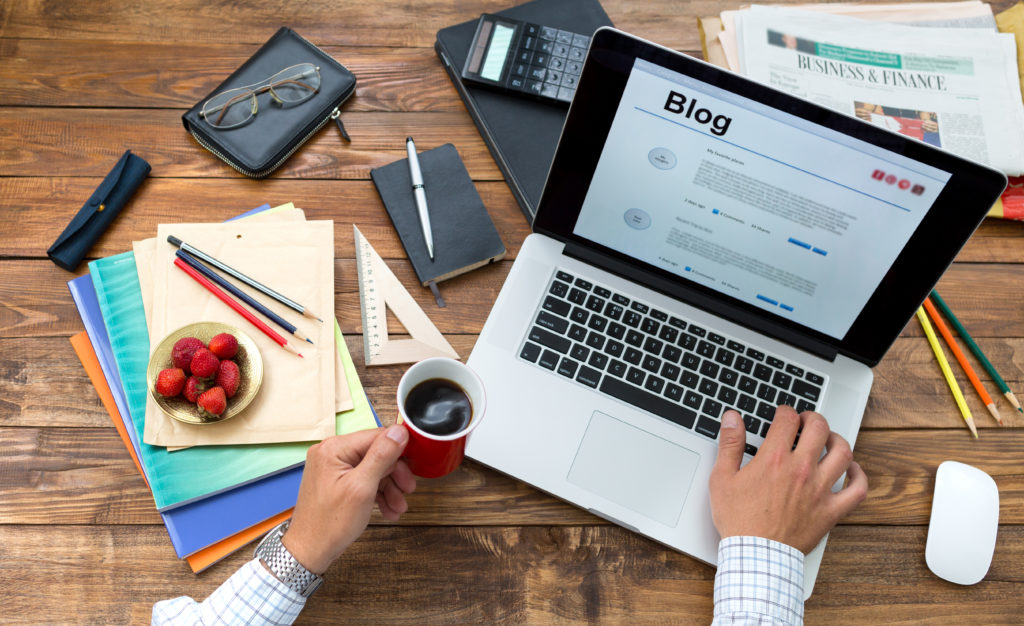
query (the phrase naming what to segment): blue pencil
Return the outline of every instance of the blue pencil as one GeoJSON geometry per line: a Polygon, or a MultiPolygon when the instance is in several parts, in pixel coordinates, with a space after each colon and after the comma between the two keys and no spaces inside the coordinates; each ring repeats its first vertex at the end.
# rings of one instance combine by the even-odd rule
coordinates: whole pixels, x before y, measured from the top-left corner
{"type": "Polygon", "coordinates": [[[176,256],[210,280],[216,283],[249,305],[294,336],[313,344],[311,340],[300,332],[296,327],[273,312],[231,283],[211,270],[200,261],[179,248],[176,252],[176,256]]]}

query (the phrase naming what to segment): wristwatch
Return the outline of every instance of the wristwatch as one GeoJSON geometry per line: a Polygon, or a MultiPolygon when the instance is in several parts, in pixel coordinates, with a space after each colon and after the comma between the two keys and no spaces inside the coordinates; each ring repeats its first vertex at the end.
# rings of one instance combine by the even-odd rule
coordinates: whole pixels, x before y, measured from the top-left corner
{"type": "Polygon", "coordinates": [[[282,543],[281,540],[291,521],[287,520],[274,528],[263,538],[254,551],[254,556],[260,558],[272,573],[281,581],[304,598],[311,596],[324,582],[323,577],[308,570],[301,564],[294,557],[282,543]]]}

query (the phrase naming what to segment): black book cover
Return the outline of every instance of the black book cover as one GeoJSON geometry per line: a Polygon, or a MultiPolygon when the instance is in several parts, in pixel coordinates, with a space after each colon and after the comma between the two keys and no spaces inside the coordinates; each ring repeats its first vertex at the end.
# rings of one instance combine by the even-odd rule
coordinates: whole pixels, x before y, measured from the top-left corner
{"type": "MultiPolygon", "coordinates": [[[[469,21],[437,31],[435,49],[528,220],[532,223],[568,110],[564,105],[552,104],[464,84],[460,77],[478,20],[477,16],[469,21]]],[[[597,0],[535,0],[497,13],[512,18],[589,35],[602,26],[612,26],[611,21],[597,0]]]]}
{"type": "Polygon", "coordinates": [[[431,225],[434,248],[434,260],[428,254],[413,193],[408,158],[371,170],[371,176],[419,280],[425,286],[448,279],[504,257],[506,249],[455,147],[450,143],[418,154],[431,225]]]}

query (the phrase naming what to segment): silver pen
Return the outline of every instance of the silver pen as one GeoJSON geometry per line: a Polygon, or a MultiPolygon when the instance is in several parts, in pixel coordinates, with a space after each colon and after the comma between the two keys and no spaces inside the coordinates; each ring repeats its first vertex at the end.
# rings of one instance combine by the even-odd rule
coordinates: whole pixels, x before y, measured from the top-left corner
{"type": "Polygon", "coordinates": [[[415,199],[422,231],[429,256],[434,259],[432,232],[422,175],[415,145],[412,137],[407,137],[406,145],[413,192],[415,199]]]}

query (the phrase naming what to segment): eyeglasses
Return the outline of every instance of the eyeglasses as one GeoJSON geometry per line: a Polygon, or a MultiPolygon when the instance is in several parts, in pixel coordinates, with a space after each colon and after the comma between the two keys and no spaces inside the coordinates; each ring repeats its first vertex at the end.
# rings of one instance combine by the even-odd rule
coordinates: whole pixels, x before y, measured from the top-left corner
{"type": "Polygon", "coordinates": [[[268,91],[277,103],[283,106],[297,105],[310,99],[319,91],[321,77],[318,66],[311,63],[302,63],[287,68],[262,81],[244,87],[236,88],[216,94],[204,103],[200,115],[212,126],[219,129],[228,129],[237,127],[250,121],[258,112],[257,95],[268,91]]]}

